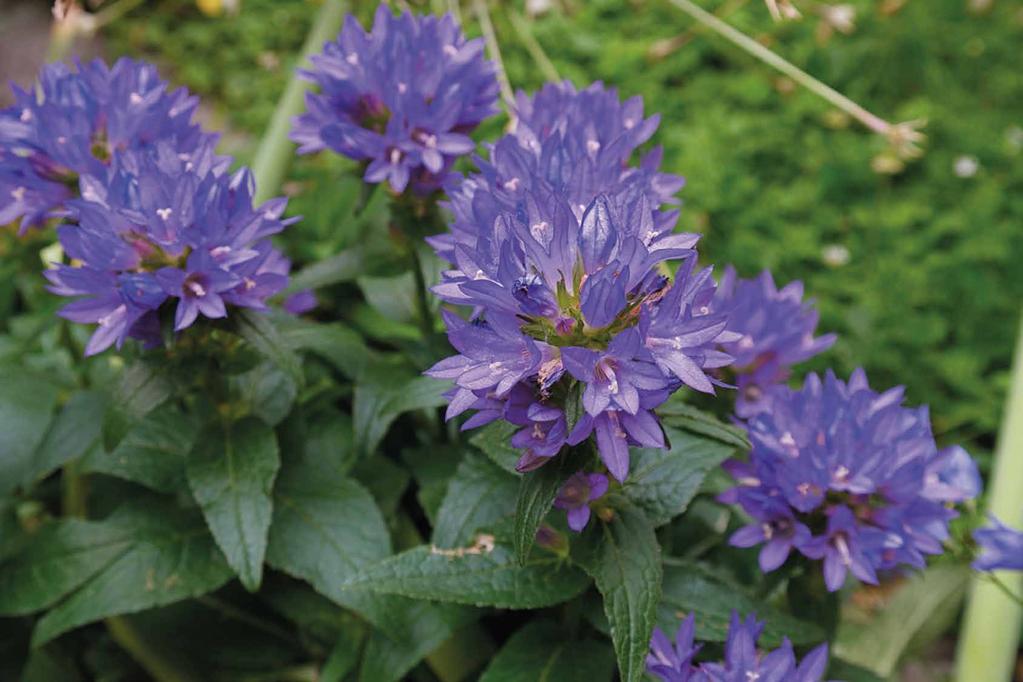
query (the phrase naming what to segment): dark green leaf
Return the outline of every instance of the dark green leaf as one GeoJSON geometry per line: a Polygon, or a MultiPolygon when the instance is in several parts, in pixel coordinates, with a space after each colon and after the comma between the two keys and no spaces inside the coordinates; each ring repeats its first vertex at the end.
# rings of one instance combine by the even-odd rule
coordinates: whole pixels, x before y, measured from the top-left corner
{"type": "Polygon", "coordinates": [[[32,639],[36,647],[71,629],[109,616],[131,613],[201,595],[218,588],[230,579],[231,571],[198,514],[179,510],[153,500],[124,508],[102,524],[118,529],[130,538],[129,547],[69,597],[51,610],[38,623],[32,639]]]}
{"type": "Polygon", "coordinates": [[[237,333],[252,347],[264,357],[287,374],[297,386],[301,386],[303,379],[301,363],[269,315],[255,311],[242,309],[231,316],[237,333]]]}
{"type": "Polygon", "coordinates": [[[408,378],[381,373],[368,382],[357,384],[355,391],[353,413],[356,446],[359,453],[368,454],[375,450],[395,419],[403,413],[414,410],[439,407],[448,403],[442,394],[450,387],[450,383],[423,376],[408,378]]]}
{"type": "Polygon", "coordinates": [[[443,551],[433,546],[423,546],[406,551],[368,568],[344,585],[345,591],[365,591],[453,603],[514,609],[541,608],[563,602],[581,593],[590,582],[586,575],[555,558],[533,561],[522,567],[514,560],[509,550],[501,545],[494,546],[492,537],[482,538],[469,547],[443,551]]]}
{"type": "Polygon", "coordinates": [[[585,534],[578,550],[580,563],[594,579],[603,597],[604,611],[608,621],[621,675],[623,682],[637,682],[643,675],[645,661],[661,595],[662,568],[660,550],[652,525],[641,510],[625,504],[617,504],[615,510],[615,515],[611,523],[599,523],[585,534]]]}
{"type": "Polygon", "coordinates": [[[289,293],[306,289],[316,289],[339,283],[353,281],[363,270],[365,263],[365,255],[363,249],[354,247],[313,264],[296,273],[292,278],[288,288],[289,293]]]}
{"type": "Polygon", "coordinates": [[[479,682],[610,682],[614,671],[614,652],[606,643],[588,639],[574,641],[566,638],[564,628],[547,621],[535,621],[524,626],[509,639],[485,670],[479,682]]]}
{"type": "Polygon", "coordinates": [[[276,436],[271,428],[257,419],[249,418],[240,422],[218,426],[208,431],[189,455],[186,466],[189,485],[218,544],[245,587],[253,591],[259,588],[273,507],[271,495],[274,480],[280,467],[276,436]]]}
{"type": "Polygon", "coordinates": [[[747,450],[751,447],[748,438],[744,429],[721,421],[712,415],[691,406],[682,401],[681,392],[674,398],[657,409],[657,413],[661,416],[664,423],[720,442],[731,447],[747,450]]]}
{"type": "Polygon", "coordinates": [[[565,406],[566,432],[570,434],[585,412],[582,400],[582,396],[585,388],[585,384],[581,382],[573,382],[569,390],[565,400],[565,406]]]}
{"type": "Polygon", "coordinates": [[[383,455],[375,455],[358,461],[352,469],[350,475],[365,486],[371,493],[386,518],[391,518],[396,511],[403,495],[409,484],[410,475],[403,467],[383,455]]]}
{"type": "Polygon", "coordinates": [[[515,478],[475,452],[470,452],[462,461],[448,486],[447,491],[438,513],[433,533],[433,544],[443,549],[466,545],[472,541],[475,531],[513,513],[515,508],[518,483],[515,478]]]}
{"type": "Polygon", "coordinates": [[[707,473],[736,451],[733,446],[666,427],[665,431],[670,444],[670,449],[640,448],[631,450],[632,470],[623,487],[623,492],[634,504],[643,509],[650,521],[656,526],[662,525],[683,512],[697,492],[707,473]]]}
{"type": "Polygon", "coordinates": [[[510,444],[511,436],[520,428],[502,420],[498,420],[481,428],[474,433],[469,442],[484,453],[496,464],[507,472],[517,474],[516,465],[523,452],[510,444]]]}
{"type": "Polygon", "coordinates": [[[426,446],[402,451],[402,460],[411,471],[418,487],[417,498],[431,525],[436,525],[437,514],[446,495],[449,483],[465,453],[455,444],[449,444],[442,446],[426,446]]]}
{"type": "Polygon", "coordinates": [[[523,475],[520,482],[516,504],[513,542],[516,556],[520,562],[525,562],[535,541],[536,533],[541,522],[548,512],[563,482],[571,475],[581,468],[589,457],[584,447],[563,451],[551,461],[535,471],[523,475]]]}
{"type": "Polygon", "coordinates": [[[0,567],[0,613],[7,615],[21,615],[47,608],[80,586],[130,548],[132,539],[123,528],[103,523],[66,519],[46,526],[33,536],[21,552],[7,559],[0,567]]]}
{"type": "Polygon", "coordinates": [[[741,615],[755,613],[759,619],[766,622],[761,641],[762,646],[776,647],[786,635],[797,645],[821,642],[825,635],[820,627],[795,618],[766,602],[755,600],[740,586],[724,578],[720,572],[697,563],[673,559],[665,568],[663,584],[663,600],[659,609],[658,621],[661,628],[673,632],[681,618],[691,612],[695,612],[698,638],[711,641],[724,641],[727,635],[729,622],[733,609],[741,615]]]}
{"type": "Polygon", "coordinates": [[[103,394],[93,391],[83,391],[73,394],[54,421],[32,459],[32,470],[30,476],[21,483],[26,486],[66,463],[82,456],[99,443],[101,435],[101,429],[106,407],[106,400],[103,394]]]}
{"type": "Polygon", "coordinates": [[[51,422],[58,395],[58,387],[43,377],[14,367],[5,367],[0,370],[0,494],[5,494],[15,489],[19,483],[32,479],[37,471],[32,457],[42,441],[51,422]]]}
{"type": "Polygon", "coordinates": [[[272,426],[281,422],[290,412],[298,393],[298,387],[292,377],[273,363],[262,363],[248,372],[232,378],[232,382],[242,402],[248,405],[250,412],[272,426]]]}
{"type": "Polygon", "coordinates": [[[314,353],[330,363],[340,372],[349,378],[356,379],[362,376],[363,372],[371,365],[375,357],[374,352],[368,348],[360,335],[348,328],[339,324],[318,324],[295,318],[283,326],[282,333],[289,346],[296,351],[308,351],[314,353]]]}
{"type": "Polygon", "coordinates": [[[362,682],[395,682],[400,679],[425,656],[435,650],[451,637],[459,628],[471,622],[476,616],[476,612],[468,608],[447,604],[434,604],[391,597],[386,597],[380,604],[381,608],[399,609],[394,615],[398,622],[389,625],[401,625],[401,630],[397,632],[392,628],[385,633],[378,630],[372,634],[365,649],[358,679],[362,682]]]}
{"type": "Polygon", "coordinates": [[[880,677],[868,669],[847,662],[832,656],[828,668],[827,680],[840,680],[843,682],[886,682],[885,678],[880,677]]]}
{"type": "Polygon", "coordinates": [[[124,370],[113,393],[111,404],[106,414],[103,424],[103,434],[104,448],[108,451],[113,450],[133,425],[170,398],[174,389],[172,382],[155,367],[146,361],[137,361],[124,370]]]}
{"type": "Polygon", "coordinates": [[[160,492],[173,493],[180,490],[187,484],[185,474],[185,461],[197,437],[198,427],[195,421],[173,405],[167,405],[154,410],[134,426],[124,437],[113,452],[108,453],[99,448],[93,449],[83,461],[83,470],[87,472],[98,472],[142,484],[160,492]]]}

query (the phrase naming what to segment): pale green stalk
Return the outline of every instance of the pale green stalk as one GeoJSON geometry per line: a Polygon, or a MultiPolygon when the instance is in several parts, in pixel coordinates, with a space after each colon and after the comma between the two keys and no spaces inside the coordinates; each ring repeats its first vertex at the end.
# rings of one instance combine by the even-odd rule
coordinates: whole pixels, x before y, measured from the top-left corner
{"type": "Polygon", "coordinates": [[[502,96],[508,110],[509,117],[514,120],[514,94],[505,70],[499,46],[490,16],[486,0],[473,0],[473,9],[477,16],[487,49],[488,54],[496,65],[498,82],[502,96]]]}
{"type": "Polygon", "coordinates": [[[509,7],[507,11],[508,18],[518,34],[524,46],[536,63],[546,80],[553,82],[557,82],[561,80],[556,68],[533,34],[528,21],[513,8],[509,7]]]}
{"type": "MultiPolygon", "coordinates": [[[[294,146],[288,138],[292,118],[301,113],[304,107],[304,96],[309,84],[293,72],[272,116],[271,120],[261,140],[252,165],[252,170],[256,183],[255,203],[261,202],[277,194],[294,154],[294,146]]],[[[299,57],[297,66],[304,66],[309,56],[319,51],[325,42],[335,37],[340,30],[347,9],[344,0],[325,0],[315,19],[299,57]]]]}
{"type": "MultiPolygon", "coordinates": [[[[1023,608],[1006,591],[1018,596],[1023,592],[1023,573],[1006,571],[993,574],[999,585],[982,575],[974,576],[961,631],[957,654],[957,682],[979,682],[1011,679],[1019,645],[1023,608]]],[[[1023,325],[1021,325],[1015,352],[1012,377],[988,487],[988,511],[1010,525],[1017,526],[1023,513],[1023,325]]]]}

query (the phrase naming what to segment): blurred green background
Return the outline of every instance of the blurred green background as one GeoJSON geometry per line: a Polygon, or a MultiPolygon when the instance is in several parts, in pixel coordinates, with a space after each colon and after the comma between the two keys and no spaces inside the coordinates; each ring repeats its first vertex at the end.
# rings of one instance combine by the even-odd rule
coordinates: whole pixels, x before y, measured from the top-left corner
{"type": "MultiPolygon", "coordinates": [[[[654,141],[666,148],[664,167],[686,177],[682,227],[704,233],[701,252],[706,263],[732,263],[747,276],[769,267],[780,282],[802,278],[822,311],[821,329],[840,332],[840,342],[812,367],[834,367],[843,374],[862,364],[875,385],[906,384],[911,402],[930,404],[939,440],[963,443],[984,461],[998,424],[1023,289],[1023,4],[1001,0],[860,0],[849,3],[798,2],[803,20],[775,24],[761,0],[702,0],[702,5],[888,121],[927,118],[925,156],[900,168],[886,154],[885,140],[695,23],[665,0],[533,0],[490,3],[496,31],[512,87],[530,90],[544,83],[547,58],[559,75],[581,85],[600,78],[627,95],[643,95],[648,113],[659,112],[663,120],[654,141]]],[[[319,4],[300,0],[245,0],[215,16],[204,14],[193,0],[166,0],[144,4],[102,30],[104,52],[153,58],[169,78],[201,94],[211,122],[228,130],[224,146],[248,159],[285,83],[319,4]]],[[[337,161],[305,158],[292,168],[293,209],[309,218],[291,236],[330,234],[351,195],[333,190],[337,161]]],[[[363,20],[371,16],[375,1],[350,3],[363,20]]],[[[480,33],[469,6],[462,9],[469,34],[480,33]]],[[[496,121],[480,137],[500,132],[496,121]]],[[[408,4],[429,10],[429,2],[408,4]]]]}

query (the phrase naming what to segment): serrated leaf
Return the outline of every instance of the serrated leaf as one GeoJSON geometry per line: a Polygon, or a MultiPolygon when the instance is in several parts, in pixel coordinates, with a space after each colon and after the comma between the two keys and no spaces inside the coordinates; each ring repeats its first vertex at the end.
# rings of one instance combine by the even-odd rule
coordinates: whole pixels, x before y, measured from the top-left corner
{"type": "Polygon", "coordinates": [[[577,448],[565,450],[539,469],[523,475],[520,482],[516,503],[513,542],[516,556],[520,562],[525,562],[529,555],[535,540],[537,529],[551,507],[563,482],[571,475],[581,468],[588,458],[584,448],[577,448]]]}
{"type": "Polygon", "coordinates": [[[396,418],[402,414],[413,410],[433,408],[445,405],[447,401],[442,394],[450,387],[450,383],[423,376],[406,378],[382,372],[373,376],[372,380],[356,385],[354,397],[353,418],[357,451],[362,454],[368,454],[375,450],[396,418]]]}
{"type": "Polygon", "coordinates": [[[954,619],[966,590],[970,574],[969,565],[941,563],[913,576],[898,586],[889,602],[867,623],[843,622],[840,626],[834,650],[836,655],[848,662],[867,668],[883,678],[888,678],[894,673],[901,658],[920,633],[937,625],[936,635],[944,632],[954,619]]]}
{"type": "Polygon", "coordinates": [[[564,410],[566,423],[566,432],[571,434],[579,420],[585,412],[582,398],[585,387],[585,383],[576,381],[572,383],[565,400],[564,410]]]}
{"type": "Polygon", "coordinates": [[[109,451],[114,449],[132,426],[165,402],[172,396],[174,388],[172,382],[160,372],[159,368],[146,361],[140,360],[126,368],[119,379],[103,422],[103,438],[104,448],[109,451]]]}
{"type": "Polygon", "coordinates": [[[77,588],[131,547],[132,538],[122,528],[108,524],[71,519],[66,519],[47,525],[34,535],[21,551],[0,564],[0,615],[23,615],[49,607],[77,588]]]}
{"type": "Polygon", "coordinates": [[[252,591],[257,590],[261,581],[273,506],[271,495],[274,480],[280,467],[276,436],[271,428],[257,419],[249,418],[237,423],[225,424],[206,433],[187,458],[186,471],[189,485],[220,548],[245,587],[252,591]]]}
{"type": "Polygon", "coordinates": [[[624,682],[637,682],[643,676],[646,657],[661,595],[662,570],[660,549],[652,525],[641,510],[624,503],[616,504],[614,519],[609,523],[599,523],[583,537],[583,541],[578,548],[573,548],[573,555],[579,557],[580,563],[595,580],[598,589],[603,597],[604,611],[607,618],[621,676],[624,682]]]}
{"type": "Polygon", "coordinates": [[[667,632],[674,632],[680,619],[695,611],[698,638],[710,641],[725,641],[732,611],[737,611],[744,616],[753,612],[766,623],[760,642],[764,647],[777,647],[785,636],[797,645],[818,643],[826,637],[823,628],[796,618],[763,601],[755,600],[740,586],[722,577],[718,571],[698,563],[672,559],[670,564],[665,566],[663,584],[663,599],[658,611],[658,624],[667,632]]]}
{"type": "Polygon", "coordinates": [[[664,423],[686,431],[712,439],[735,448],[749,450],[751,446],[745,430],[740,427],[723,422],[712,415],[686,404],[679,397],[665,403],[657,409],[657,413],[661,416],[664,423]]]}
{"type": "Polygon", "coordinates": [[[37,374],[11,367],[0,368],[0,494],[5,494],[15,489],[20,483],[33,478],[35,470],[33,456],[44,437],[51,422],[58,395],[58,387],[37,374]]]}
{"type": "Polygon", "coordinates": [[[208,531],[200,515],[171,507],[155,499],[125,507],[101,523],[119,529],[131,538],[127,549],[87,581],[74,593],[47,613],[37,624],[33,637],[33,646],[39,646],[71,629],[110,616],[131,613],[201,595],[218,588],[230,579],[231,571],[208,531]]]}
{"type": "Polygon", "coordinates": [[[517,474],[516,465],[523,452],[510,444],[511,437],[519,429],[514,425],[502,420],[498,420],[477,430],[469,440],[470,444],[479,449],[492,461],[507,472],[517,474]]]}
{"type": "Polygon", "coordinates": [[[83,459],[82,468],[85,472],[102,473],[138,483],[160,492],[173,493],[187,485],[185,474],[185,461],[198,435],[198,427],[194,419],[185,414],[174,405],[166,405],[153,411],[134,426],[124,437],[112,453],[108,453],[99,448],[94,449],[83,459]]]}
{"type": "Polygon", "coordinates": [[[532,561],[524,566],[518,565],[507,548],[500,546],[475,546],[453,550],[443,550],[430,546],[422,546],[406,551],[368,568],[344,585],[345,591],[364,591],[452,603],[513,609],[541,608],[563,602],[581,593],[590,582],[586,575],[555,558],[532,561]]]}
{"type": "Polygon", "coordinates": [[[640,448],[631,450],[632,470],[622,489],[622,493],[634,504],[642,509],[655,527],[666,523],[683,512],[698,491],[706,475],[736,450],[733,446],[670,428],[665,428],[665,433],[670,443],[670,449],[640,448]]]}
{"type": "Polygon", "coordinates": [[[282,334],[268,315],[252,310],[242,309],[234,313],[231,318],[239,335],[254,349],[269,361],[288,374],[297,386],[301,386],[303,379],[301,364],[282,334]]]}
{"type": "Polygon", "coordinates": [[[93,391],[81,391],[72,395],[51,425],[32,458],[31,469],[28,475],[22,482],[25,487],[68,462],[82,456],[99,443],[103,419],[106,409],[106,399],[103,394],[93,391]]]}
{"type": "Polygon", "coordinates": [[[609,682],[614,672],[614,652],[606,643],[588,639],[574,641],[566,638],[564,628],[547,621],[533,621],[517,631],[505,644],[493,659],[480,678],[479,682],[609,682]]]}
{"type": "Polygon", "coordinates": [[[470,452],[462,461],[448,485],[447,492],[438,512],[432,540],[435,547],[450,548],[470,544],[477,530],[513,513],[515,509],[518,484],[517,479],[474,452],[470,452]]]}

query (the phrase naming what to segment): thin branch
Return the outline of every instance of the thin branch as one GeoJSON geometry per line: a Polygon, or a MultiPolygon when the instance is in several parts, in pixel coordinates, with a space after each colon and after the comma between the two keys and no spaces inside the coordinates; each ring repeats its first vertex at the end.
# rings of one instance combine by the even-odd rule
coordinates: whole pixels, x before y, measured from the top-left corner
{"type": "Polygon", "coordinates": [[[506,73],[487,5],[485,0],[473,0],[473,7],[479,21],[480,25],[490,58],[495,62],[497,69],[497,76],[502,96],[508,110],[508,115],[514,122],[514,94],[506,73]]]}
{"type": "Polygon", "coordinates": [[[912,158],[920,155],[919,145],[926,137],[917,129],[924,125],[924,121],[912,121],[893,124],[872,113],[849,98],[805,72],[753,39],[689,0],[668,0],[674,5],[697,21],[711,29],[757,59],[774,68],[851,116],[876,133],[887,138],[900,158],[912,158]]]}

